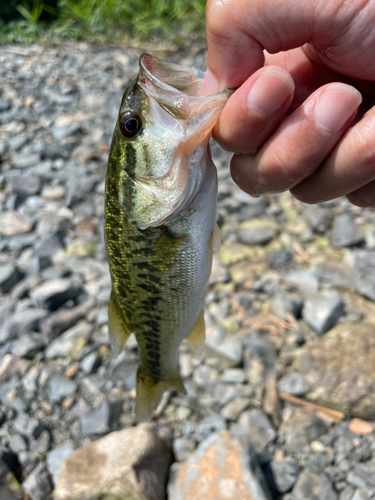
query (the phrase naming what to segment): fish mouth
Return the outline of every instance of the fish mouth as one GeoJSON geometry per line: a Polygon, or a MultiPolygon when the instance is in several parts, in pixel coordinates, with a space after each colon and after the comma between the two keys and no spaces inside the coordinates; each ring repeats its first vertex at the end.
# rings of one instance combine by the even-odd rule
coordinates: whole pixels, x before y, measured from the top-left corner
{"type": "Polygon", "coordinates": [[[203,81],[204,73],[194,68],[191,68],[181,65],[165,62],[149,54],[145,53],[140,56],[139,62],[140,70],[144,77],[148,79],[155,86],[164,91],[170,91],[173,89],[184,93],[191,96],[198,96],[203,81]]]}
{"type": "Polygon", "coordinates": [[[215,120],[217,111],[221,109],[228,98],[233,93],[233,89],[207,96],[201,96],[199,95],[205,73],[196,69],[177,64],[165,62],[149,54],[145,53],[140,56],[139,63],[140,70],[138,78],[138,83],[147,95],[155,99],[161,107],[174,117],[178,119],[187,119],[195,115],[205,115],[205,119],[201,121],[209,131],[213,125],[211,117],[215,120]]]}
{"type": "MultiPolygon", "coordinates": [[[[204,75],[202,71],[177,64],[165,62],[149,54],[143,53],[139,61],[139,73],[136,83],[144,93],[148,101],[148,120],[149,128],[144,140],[149,142],[151,151],[170,150],[167,168],[159,168],[159,173],[148,178],[136,175],[132,180],[144,207],[148,208],[142,214],[138,213],[135,221],[140,229],[159,226],[170,221],[189,206],[199,191],[205,177],[207,144],[213,128],[224,105],[231,93],[226,91],[206,96],[199,95],[204,75]]],[[[157,159],[157,154],[153,157],[157,159]]]]}

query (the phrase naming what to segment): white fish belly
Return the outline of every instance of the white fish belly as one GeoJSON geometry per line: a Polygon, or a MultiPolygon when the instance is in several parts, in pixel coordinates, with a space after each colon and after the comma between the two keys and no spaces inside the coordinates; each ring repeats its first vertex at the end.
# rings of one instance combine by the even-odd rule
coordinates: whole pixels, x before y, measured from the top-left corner
{"type": "Polygon", "coordinates": [[[206,174],[200,190],[190,207],[174,221],[169,224],[171,230],[180,232],[182,227],[187,236],[180,250],[177,261],[171,270],[172,275],[170,281],[184,291],[178,294],[171,292],[165,297],[166,309],[170,312],[164,315],[160,332],[163,349],[161,350],[163,359],[161,364],[167,372],[175,370],[177,365],[177,350],[182,341],[187,337],[194,326],[202,310],[211,269],[212,259],[212,241],[216,215],[217,181],[216,169],[211,159],[205,156],[206,166],[206,174]]]}

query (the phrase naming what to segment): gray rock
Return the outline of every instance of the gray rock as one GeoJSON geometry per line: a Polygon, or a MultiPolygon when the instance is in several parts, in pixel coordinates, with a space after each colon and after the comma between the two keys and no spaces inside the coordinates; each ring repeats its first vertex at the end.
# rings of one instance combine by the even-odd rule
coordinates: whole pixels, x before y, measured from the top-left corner
{"type": "Polygon", "coordinates": [[[220,383],[219,383],[214,385],[213,390],[213,395],[216,401],[222,406],[224,406],[232,400],[237,396],[238,396],[238,391],[236,387],[237,386],[220,383]]]}
{"type": "Polygon", "coordinates": [[[212,415],[203,419],[197,426],[195,435],[198,441],[200,441],[206,438],[210,435],[221,431],[226,429],[226,421],[222,416],[218,415],[212,415]]]}
{"type": "Polygon", "coordinates": [[[100,363],[100,357],[97,352],[91,352],[83,358],[80,362],[80,367],[83,372],[89,374],[93,373],[99,365],[100,363]]]}
{"type": "Polygon", "coordinates": [[[322,280],[324,280],[324,284],[331,288],[346,288],[351,289],[357,285],[360,279],[360,272],[346,262],[328,261],[324,266],[322,276],[322,280]]]}
{"type": "Polygon", "coordinates": [[[81,292],[80,288],[76,283],[69,279],[63,278],[65,279],[52,279],[36,287],[31,293],[31,298],[37,307],[45,308],[53,311],[57,309],[62,305],[69,300],[76,299],[81,292]]]}
{"type": "Polygon", "coordinates": [[[350,247],[358,245],[364,243],[365,240],[362,232],[358,225],[356,224],[351,215],[345,213],[339,216],[335,217],[333,224],[332,232],[332,236],[333,246],[336,248],[350,247]]]}
{"type": "Polygon", "coordinates": [[[52,129],[52,134],[54,138],[56,141],[60,141],[76,133],[81,129],[80,124],[74,123],[72,123],[72,124],[60,126],[54,126],[52,129]]]}
{"type": "Polygon", "coordinates": [[[351,499],[352,500],[370,500],[370,498],[368,494],[369,493],[365,491],[367,490],[361,489],[357,489],[351,499]]]}
{"type": "Polygon", "coordinates": [[[289,458],[283,461],[277,462],[279,461],[272,460],[270,465],[277,490],[281,493],[286,493],[292,489],[300,473],[300,468],[298,464],[295,460],[289,458]]]}
{"type": "Polygon", "coordinates": [[[31,359],[40,351],[44,349],[47,343],[46,339],[44,338],[42,334],[34,333],[23,334],[22,338],[18,338],[14,343],[12,349],[12,353],[17,356],[26,358],[31,359]]]}
{"type": "Polygon", "coordinates": [[[40,455],[47,453],[50,447],[51,441],[51,437],[49,431],[45,430],[44,430],[32,444],[32,445],[31,449],[36,453],[40,455]]]}
{"type": "Polygon", "coordinates": [[[66,397],[75,393],[77,389],[77,385],[75,382],[58,375],[53,375],[49,381],[49,398],[51,402],[56,402],[66,397]]]}
{"type": "Polygon", "coordinates": [[[360,278],[357,282],[357,286],[356,288],[358,292],[359,293],[370,300],[375,301],[375,278],[371,273],[370,275],[360,278]]]}
{"type": "Polygon", "coordinates": [[[351,486],[347,486],[340,494],[339,496],[339,500],[352,500],[355,489],[351,486]]]}
{"type": "Polygon", "coordinates": [[[39,424],[38,420],[21,411],[18,411],[16,419],[13,422],[13,430],[27,437],[31,437],[39,424]]]}
{"type": "Polygon", "coordinates": [[[74,447],[72,442],[68,441],[55,448],[48,453],[47,460],[47,464],[49,471],[52,476],[54,484],[56,484],[58,480],[62,466],[64,462],[74,451],[74,447]]]}
{"type": "Polygon", "coordinates": [[[16,136],[10,137],[8,143],[10,151],[11,150],[18,150],[20,149],[27,143],[28,139],[26,135],[24,134],[17,134],[16,136]]]}
{"type": "Polygon", "coordinates": [[[322,472],[316,472],[305,468],[301,473],[293,490],[293,500],[304,500],[308,499],[325,500],[337,500],[338,496],[333,489],[332,485],[327,476],[322,472]]]}
{"type": "Polygon", "coordinates": [[[10,238],[7,245],[10,251],[11,250],[21,250],[25,248],[33,246],[36,242],[37,238],[35,234],[33,233],[28,233],[24,234],[21,234],[10,237],[10,238]]]}
{"type": "Polygon", "coordinates": [[[319,276],[315,271],[309,270],[294,270],[287,274],[285,278],[285,282],[292,287],[296,288],[301,291],[306,293],[310,293],[317,292],[320,287],[319,276]]]}
{"type": "Polygon", "coordinates": [[[62,308],[51,314],[42,322],[41,326],[42,332],[46,334],[48,338],[52,340],[70,328],[76,325],[79,321],[85,317],[87,313],[93,305],[92,300],[88,300],[70,309],[64,309],[62,308]]]}
{"type": "Polygon", "coordinates": [[[324,334],[334,326],[339,318],[343,313],[344,305],[341,299],[338,295],[330,295],[332,296],[320,297],[311,297],[306,300],[302,312],[302,316],[305,322],[319,334],[324,334]]]}
{"type": "Polygon", "coordinates": [[[368,486],[365,479],[358,474],[352,471],[348,474],[347,479],[347,483],[357,488],[363,489],[367,487],[368,486]]]}
{"type": "Polygon", "coordinates": [[[108,402],[105,400],[98,409],[94,411],[82,419],[81,424],[81,430],[83,435],[85,436],[93,434],[103,434],[109,431],[109,424],[110,412],[108,402]]]}
{"type": "Polygon", "coordinates": [[[72,409],[73,414],[81,419],[85,417],[89,414],[91,410],[90,406],[86,403],[84,399],[80,398],[79,397],[72,409]]]}
{"type": "Polygon", "coordinates": [[[210,384],[216,382],[219,377],[217,370],[206,365],[198,365],[196,369],[194,370],[193,375],[193,381],[198,387],[205,388],[210,384]]]}
{"type": "Polygon", "coordinates": [[[320,233],[325,233],[329,228],[331,224],[333,217],[332,211],[328,208],[317,205],[309,205],[304,211],[304,215],[307,220],[315,232],[320,233]]]}
{"type": "Polygon", "coordinates": [[[12,289],[25,275],[22,271],[18,269],[18,267],[13,264],[8,264],[0,267],[0,292],[4,293],[9,293],[12,289]]]}
{"type": "MultiPolygon", "coordinates": [[[[276,236],[278,232],[278,228],[276,226],[267,224],[267,221],[265,220],[263,225],[260,224],[253,227],[245,227],[241,229],[238,234],[239,242],[250,245],[266,245],[276,236]]],[[[244,224],[248,224],[246,221],[244,224]]]]}
{"type": "Polygon", "coordinates": [[[37,379],[39,375],[39,366],[35,365],[31,367],[31,368],[25,375],[22,379],[22,384],[25,390],[31,392],[36,392],[37,388],[37,379]]]}
{"type": "Polygon", "coordinates": [[[278,389],[280,392],[284,392],[298,397],[303,396],[308,392],[309,388],[303,376],[296,372],[290,372],[278,381],[278,389]]]}
{"type": "Polygon", "coordinates": [[[40,161],[40,153],[33,153],[25,154],[22,153],[18,154],[14,154],[12,157],[12,161],[13,165],[17,168],[24,169],[37,165],[40,161]]]}
{"type": "Polygon", "coordinates": [[[223,374],[221,378],[222,382],[234,384],[239,383],[241,384],[246,382],[247,380],[246,374],[245,374],[244,370],[237,368],[230,368],[232,369],[227,369],[223,374]]]}
{"type": "Polygon", "coordinates": [[[270,267],[274,269],[285,269],[285,267],[292,259],[292,253],[288,250],[278,250],[276,251],[271,251],[267,252],[266,257],[267,255],[267,261],[270,267]]]}
{"type": "Polygon", "coordinates": [[[16,175],[10,177],[7,179],[11,192],[21,197],[25,197],[33,195],[38,194],[41,188],[41,181],[38,177],[32,176],[20,176],[16,175]]]}
{"type": "MultiPolygon", "coordinates": [[[[14,309],[15,305],[14,301],[9,299],[8,297],[0,298],[0,325],[1,325],[6,321],[8,320],[12,313],[14,309]]],[[[1,334],[1,329],[0,331],[0,336],[1,334]]]]}
{"type": "Polygon", "coordinates": [[[253,336],[246,340],[244,355],[244,369],[248,379],[254,387],[264,388],[267,379],[270,373],[274,373],[274,346],[266,339],[259,336],[253,336]]]}
{"type": "Polygon", "coordinates": [[[75,358],[78,358],[81,351],[86,343],[91,332],[91,326],[85,322],[82,321],[65,332],[48,346],[45,351],[45,357],[48,359],[53,359],[70,355],[75,358]]]}
{"type": "Polygon", "coordinates": [[[306,452],[309,448],[310,443],[318,439],[321,435],[325,433],[327,429],[323,421],[316,417],[315,413],[310,410],[303,408],[296,408],[292,415],[285,424],[285,428],[284,432],[285,438],[285,445],[288,453],[293,454],[306,452]]]}
{"type": "Polygon", "coordinates": [[[230,275],[226,267],[222,263],[219,259],[215,253],[213,256],[211,273],[210,278],[210,284],[225,283],[230,281],[230,275]]]}
{"type": "Polygon", "coordinates": [[[30,232],[32,228],[32,224],[27,220],[26,220],[18,213],[13,211],[9,211],[4,213],[0,213],[0,235],[9,237],[21,234],[30,232]]]}
{"type": "Polygon", "coordinates": [[[9,436],[9,445],[11,450],[15,453],[19,453],[20,451],[24,451],[27,449],[27,445],[25,440],[21,435],[17,434],[14,434],[9,436]]]}
{"type": "Polygon", "coordinates": [[[285,320],[289,314],[290,314],[296,318],[300,317],[303,304],[302,299],[297,296],[293,294],[282,291],[278,291],[271,297],[270,301],[270,305],[272,312],[282,320],[285,320]]]}
{"type": "Polygon", "coordinates": [[[276,436],[276,432],[274,427],[267,415],[261,409],[255,409],[253,410],[247,411],[241,414],[238,421],[238,427],[236,427],[236,435],[240,437],[245,437],[251,442],[258,451],[264,450],[268,444],[274,440],[276,436]]]}
{"type": "Polygon", "coordinates": [[[177,461],[181,462],[186,460],[190,454],[190,453],[194,451],[195,447],[195,445],[194,441],[188,438],[184,437],[176,438],[173,442],[173,449],[174,455],[177,461]]]}
{"type": "Polygon", "coordinates": [[[27,370],[30,364],[30,362],[17,357],[7,352],[0,361],[0,383],[7,381],[16,375],[23,376],[27,370]]]}
{"type": "Polygon", "coordinates": [[[221,410],[220,414],[227,420],[232,421],[236,421],[242,412],[250,406],[250,402],[248,397],[239,397],[234,398],[224,406],[221,410]]]}
{"type": "Polygon", "coordinates": [[[242,361],[243,343],[242,339],[233,335],[227,335],[223,329],[217,329],[211,333],[211,335],[206,338],[206,346],[212,351],[224,359],[226,363],[230,366],[236,366],[240,365],[242,361]]]}
{"type": "Polygon", "coordinates": [[[26,479],[23,483],[23,488],[26,493],[34,500],[45,500],[49,495],[52,490],[52,485],[50,477],[48,472],[47,467],[45,462],[40,462],[37,466],[26,479]]]}
{"type": "Polygon", "coordinates": [[[36,255],[32,260],[28,266],[27,269],[28,274],[34,275],[39,273],[44,269],[50,267],[52,264],[52,260],[50,256],[48,255],[36,255]]]}
{"type": "Polygon", "coordinates": [[[41,322],[48,314],[46,310],[35,308],[29,308],[31,309],[26,309],[21,312],[17,312],[6,321],[3,327],[0,331],[0,342],[5,342],[16,337],[21,337],[28,332],[38,330],[41,322]]]}
{"type": "Polygon", "coordinates": [[[2,112],[10,109],[12,105],[12,102],[9,100],[0,98],[0,112],[2,112]]]}

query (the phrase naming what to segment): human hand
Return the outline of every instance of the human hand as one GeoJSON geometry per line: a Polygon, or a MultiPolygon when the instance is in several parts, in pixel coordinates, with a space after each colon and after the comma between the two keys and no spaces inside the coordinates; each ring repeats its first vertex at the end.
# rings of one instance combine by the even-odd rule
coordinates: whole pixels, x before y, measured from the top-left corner
{"type": "Polygon", "coordinates": [[[369,0],[223,0],[208,0],[207,11],[208,69],[202,91],[206,94],[229,88],[239,87],[226,104],[214,132],[214,138],[226,148],[235,153],[231,162],[232,177],[241,189],[254,196],[290,190],[297,199],[307,203],[318,203],[344,195],[354,204],[360,206],[375,206],[375,88],[375,4],[369,0]]]}

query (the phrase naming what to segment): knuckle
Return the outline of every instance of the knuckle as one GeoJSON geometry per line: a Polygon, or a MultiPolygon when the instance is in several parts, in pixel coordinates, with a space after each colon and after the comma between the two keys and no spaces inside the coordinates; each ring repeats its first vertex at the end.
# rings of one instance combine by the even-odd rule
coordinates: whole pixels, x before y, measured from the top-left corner
{"type": "Polygon", "coordinates": [[[299,156],[296,151],[286,148],[280,144],[275,146],[272,152],[272,156],[269,162],[271,166],[270,171],[275,173],[280,181],[281,187],[284,189],[293,187],[294,185],[302,180],[304,176],[304,169],[306,161],[304,158],[299,156]]]}
{"type": "Polygon", "coordinates": [[[208,0],[206,7],[206,30],[212,37],[220,39],[226,37],[227,29],[228,25],[231,21],[232,17],[228,11],[228,4],[225,2],[217,2],[217,0],[208,0]]]}

